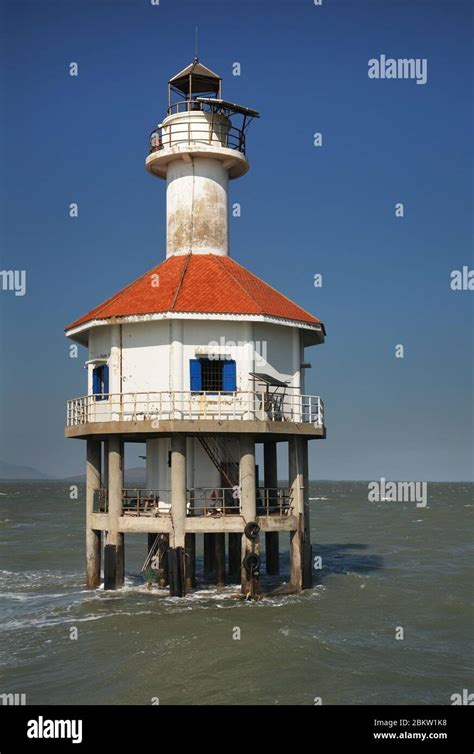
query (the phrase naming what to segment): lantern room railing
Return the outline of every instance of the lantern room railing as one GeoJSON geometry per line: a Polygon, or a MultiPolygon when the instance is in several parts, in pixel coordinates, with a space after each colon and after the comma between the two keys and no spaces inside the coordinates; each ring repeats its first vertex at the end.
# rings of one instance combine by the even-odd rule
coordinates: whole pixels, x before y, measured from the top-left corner
{"type": "Polygon", "coordinates": [[[67,426],[71,427],[97,422],[160,420],[194,420],[198,421],[215,420],[241,420],[310,423],[319,428],[324,428],[324,404],[320,397],[300,394],[270,394],[265,391],[206,392],[200,391],[164,391],[153,392],[89,395],[67,401],[67,426]]]}
{"type": "Polygon", "coordinates": [[[190,115],[183,120],[176,119],[159,126],[152,131],[149,138],[149,154],[182,144],[201,143],[212,146],[218,146],[236,150],[245,155],[245,136],[244,129],[233,125],[225,115],[215,111],[206,103],[199,102],[195,100],[184,100],[171,105],[168,111],[168,115],[174,115],[196,112],[196,117],[190,115]]]}
{"type": "Polygon", "coordinates": [[[154,153],[160,150],[183,144],[192,144],[199,143],[211,146],[218,146],[230,149],[234,149],[245,155],[245,134],[236,127],[223,128],[216,131],[216,127],[201,120],[191,118],[185,122],[168,127],[158,127],[151,132],[149,139],[149,154],[154,153]]]}

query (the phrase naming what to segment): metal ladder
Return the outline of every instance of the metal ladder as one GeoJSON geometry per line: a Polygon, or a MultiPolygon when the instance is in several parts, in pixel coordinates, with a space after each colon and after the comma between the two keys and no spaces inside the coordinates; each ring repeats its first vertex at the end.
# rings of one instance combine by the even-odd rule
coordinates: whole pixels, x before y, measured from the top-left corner
{"type": "Polygon", "coordinates": [[[214,465],[221,474],[223,478],[230,487],[233,488],[239,485],[239,464],[231,459],[230,460],[228,449],[225,440],[222,440],[217,437],[210,437],[200,436],[199,439],[201,444],[210,458],[214,465]]]}
{"type": "Polygon", "coordinates": [[[144,572],[149,566],[151,562],[153,557],[157,552],[159,545],[159,534],[157,534],[153,543],[153,544],[141,569],[141,572],[144,572]]]}

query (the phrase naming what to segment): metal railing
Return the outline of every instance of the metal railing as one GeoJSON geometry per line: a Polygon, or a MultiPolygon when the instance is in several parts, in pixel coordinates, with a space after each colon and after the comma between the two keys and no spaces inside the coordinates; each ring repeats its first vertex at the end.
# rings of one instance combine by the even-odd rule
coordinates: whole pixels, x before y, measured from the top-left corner
{"type": "MultiPolygon", "coordinates": [[[[237,486],[224,488],[197,488],[187,490],[187,516],[206,516],[217,517],[241,514],[240,500],[240,488],[237,486]]],[[[137,516],[154,517],[170,515],[171,507],[171,490],[163,490],[136,488],[123,488],[122,493],[122,507],[121,516],[137,516]]],[[[265,515],[270,516],[275,515],[286,516],[291,514],[292,508],[292,492],[290,488],[270,488],[258,487],[257,492],[257,502],[256,513],[260,516],[265,515]]],[[[108,491],[103,487],[94,492],[93,513],[108,513],[108,491]]]]}
{"type": "Polygon", "coordinates": [[[207,392],[201,391],[164,391],[136,393],[103,394],[98,401],[96,395],[89,395],[67,401],[67,426],[71,427],[96,422],[159,420],[230,420],[285,421],[310,423],[319,428],[324,428],[324,404],[320,397],[300,394],[270,395],[264,391],[207,392]]]}
{"type": "Polygon", "coordinates": [[[122,490],[122,515],[137,516],[148,516],[155,517],[159,515],[169,514],[170,506],[166,501],[170,499],[170,490],[141,489],[127,488],[122,490]]]}
{"type": "MultiPolygon", "coordinates": [[[[133,488],[124,488],[122,491],[122,515],[139,516],[151,516],[166,515],[169,511],[170,506],[166,501],[170,499],[170,490],[164,490],[133,488]]],[[[108,491],[105,487],[94,491],[93,513],[108,513],[108,491]]]]}
{"type": "Polygon", "coordinates": [[[200,488],[188,490],[188,516],[206,516],[217,517],[229,515],[240,515],[240,492],[238,486],[233,488],[200,488]]]}
{"type": "Polygon", "coordinates": [[[206,102],[201,102],[195,99],[186,99],[184,100],[180,100],[170,105],[167,110],[167,114],[170,115],[181,113],[198,111],[212,113],[213,109],[218,105],[213,103],[213,106],[206,102]]]}
{"type": "Polygon", "coordinates": [[[219,146],[231,149],[235,149],[245,155],[245,134],[243,129],[232,125],[229,119],[223,114],[214,112],[210,104],[186,100],[173,104],[168,110],[168,115],[196,112],[201,114],[195,117],[190,116],[184,120],[173,120],[156,127],[151,133],[149,139],[149,153],[182,144],[202,143],[213,146],[219,146]]]}
{"type": "Polygon", "coordinates": [[[292,488],[258,488],[257,490],[257,515],[274,515],[287,516],[291,514],[293,507],[292,488]]]}
{"type": "Polygon", "coordinates": [[[200,143],[212,146],[219,146],[230,149],[234,149],[245,155],[245,136],[242,131],[235,127],[216,127],[201,121],[190,119],[187,123],[175,124],[171,126],[155,128],[150,134],[149,141],[149,154],[153,153],[166,148],[170,148],[182,144],[189,144],[200,143]]]}

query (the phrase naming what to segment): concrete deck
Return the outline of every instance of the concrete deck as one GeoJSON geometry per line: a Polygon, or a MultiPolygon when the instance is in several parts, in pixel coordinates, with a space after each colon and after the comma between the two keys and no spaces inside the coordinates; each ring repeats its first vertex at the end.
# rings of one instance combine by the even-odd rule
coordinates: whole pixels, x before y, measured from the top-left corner
{"type": "Polygon", "coordinates": [[[143,442],[154,437],[169,437],[177,433],[185,433],[188,437],[201,434],[238,435],[246,434],[257,437],[259,442],[270,441],[282,441],[298,435],[307,439],[324,439],[326,435],[326,428],[315,426],[308,422],[271,421],[230,419],[230,420],[149,420],[138,421],[123,421],[93,422],[70,426],[65,428],[65,437],[84,439],[92,438],[99,439],[106,439],[111,435],[121,435],[123,440],[129,442],[143,442]]]}
{"type": "MultiPolygon", "coordinates": [[[[207,516],[186,516],[184,527],[186,533],[242,533],[245,526],[245,519],[240,515],[219,517],[207,516]]],[[[145,516],[119,516],[118,521],[118,531],[122,533],[165,533],[170,534],[174,531],[171,516],[166,514],[155,517],[145,516]]],[[[297,517],[293,515],[285,516],[273,515],[271,516],[256,516],[255,519],[262,532],[293,531],[297,530],[297,517]]],[[[110,527],[108,514],[92,513],[90,527],[98,531],[107,531],[110,527]]]]}

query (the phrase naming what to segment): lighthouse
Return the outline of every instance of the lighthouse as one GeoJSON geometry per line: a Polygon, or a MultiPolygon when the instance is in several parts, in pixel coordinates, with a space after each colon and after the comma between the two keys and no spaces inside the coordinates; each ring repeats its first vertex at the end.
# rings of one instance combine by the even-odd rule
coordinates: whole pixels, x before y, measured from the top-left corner
{"type": "Polygon", "coordinates": [[[324,323],[238,263],[230,254],[228,220],[228,185],[248,172],[247,132],[258,112],[222,99],[222,78],[196,59],[168,81],[168,113],[150,135],[146,171],[166,184],[166,256],[155,267],[66,327],[66,336],[86,348],[87,387],[83,396],[67,401],[66,437],[86,440],[86,585],[93,590],[103,583],[106,590],[119,588],[124,584],[126,534],[143,533],[145,578],[178,598],[207,584],[239,584],[244,598],[257,598],[265,583],[275,583],[280,575],[280,546],[284,533],[290,540],[290,568],[286,585],[292,593],[311,586],[312,565],[308,487],[308,442],[326,437],[322,399],[305,391],[306,349],[325,342],[324,323]],[[130,443],[146,443],[146,480],[144,489],[127,488],[124,478],[124,454],[130,443]],[[278,443],[288,454],[288,483],[283,487],[277,461],[278,443]],[[263,447],[263,469],[256,465],[256,445],[263,447]]]}

